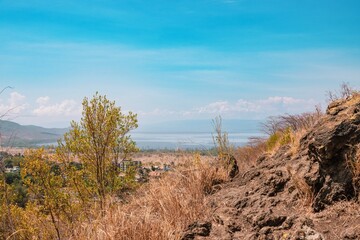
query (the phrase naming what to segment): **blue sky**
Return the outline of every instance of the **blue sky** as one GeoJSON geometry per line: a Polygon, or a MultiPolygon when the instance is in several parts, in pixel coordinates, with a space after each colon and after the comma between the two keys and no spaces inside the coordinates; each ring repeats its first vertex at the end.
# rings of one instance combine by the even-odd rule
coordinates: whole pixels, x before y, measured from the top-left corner
{"type": "Polygon", "coordinates": [[[13,108],[9,118],[20,123],[56,127],[67,126],[71,119],[79,120],[81,110],[81,102],[84,96],[91,96],[97,91],[116,101],[124,111],[130,110],[139,114],[140,124],[185,119],[210,119],[219,114],[228,119],[262,119],[267,116],[285,113],[296,113],[312,110],[317,103],[325,107],[326,91],[335,90],[344,80],[356,88],[360,88],[360,2],[348,0],[341,1],[329,0],[272,0],[142,1],[80,1],[0,0],[0,87],[13,86],[0,96],[0,113],[13,108]]]}

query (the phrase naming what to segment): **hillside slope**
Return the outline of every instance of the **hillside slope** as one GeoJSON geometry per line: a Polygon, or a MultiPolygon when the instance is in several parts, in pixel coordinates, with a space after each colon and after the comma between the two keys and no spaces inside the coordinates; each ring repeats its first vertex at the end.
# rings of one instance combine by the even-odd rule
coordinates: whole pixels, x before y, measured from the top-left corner
{"type": "Polygon", "coordinates": [[[32,146],[38,144],[43,144],[56,142],[60,138],[61,138],[64,133],[69,130],[66,128],[46,128],[30,125],[25,126],[9,121],[0,120],[0,128],[1,146],[21,146],[19,147],[27,146],[32,146]]]}
{"type": "Polygon", "coordinates": [[[242,171],[230,182],[221,186],[220,190],[208,198],[208,207],[213,213],[210,219],[200,219],[189,226],[184,233],[183,239],[314,239],[360,239],[360,208],[359,204],[360,178],[360,96],[356,95],[349,99],[339,100],[330,104],[325,115],[306,133],[301,137],[296,149],[290,144],[285,144],[273,153],[266,153],[257,159],[257,164],[246,171],[242,171]]]}

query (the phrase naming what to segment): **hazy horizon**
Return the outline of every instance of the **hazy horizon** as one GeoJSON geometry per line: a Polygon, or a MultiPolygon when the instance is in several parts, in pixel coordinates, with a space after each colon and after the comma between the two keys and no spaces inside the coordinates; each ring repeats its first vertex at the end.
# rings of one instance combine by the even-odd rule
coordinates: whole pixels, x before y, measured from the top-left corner
{"type": "MultiPolygon", "coordinates": [[[[131,131],[133,132],[140,133],[210,133],[214,132],[213,119],[198,119],[194,120],[184,120],[162,121],[155,123],[139,124],[139,127],[131,131]]],[[[261,131],[261,125],[267,120],[255,120],[233,119],[222,119],[222,130],[226,132],[233,133],[257,133],[261,131]]],[[[8,121],[25,126],[32,126],[45,128],[50,129],[55,127],[51,127],[44,126],[40,124],[22,124],[14,120],[2,120],[8,121]]],[[[70,123],[68,126],[55,128],[56,129],[63,129],[70,128],[70,123]]],[[[2,121],[0,118],[0,122],[2,121]]]]}
{"type": "Polygon", "coordinates": [[[318,103],[324,108],[326,104],[326,91],[337,89],[343,81],[356,88],[360,88],[360,2],[354,0],[338,1],[320,0],[288,1],[274,0],[262,1],[258,0],[160,1],[76,1],[62,0],[46,1],[42,0],[30,1],[0,1],[0,89],[10,85],[0,96],[0,115],[11,109],[7,119],[21,123],[51,127],[67,127],[71,120],[79,120],[81,116],[81,103],[84,97],[91,98],[96,91],[115,101],[125,112],[130,111],[138,114],[140,126],[168,121],[210,119],[220,115],[225,119],[264,119],[269,116],[287,113],[299,113],[313,110],[318,103]]]}
{"type": "MultiPolygon", "coordinates": [[[[202,149],[204,150],[213,148],[215,146],[213,137],[215,133],[212,120],[184,120],[182,121],[171,121],[155,124],[150,124],[141,126],[137,129],[133,130],[129,133],[138,147],[144,150],[149,149],[202,149]]],[[[59,129],[37,128],[43,126],[33,125],[28,125],[21,127],[10,127],[14,124],[7,124],[3,125],[4,121],[0,119],[0,127],[1,137],[5,137],[5,142],[7,142],[7,146],[38,146],[57,145],[57,140],[69,129],[59,129]],[[16,136],[12,140],[7,138],[7,136],[16,136]],[[49,135],[57,137],[49,138],[49,135]]],[[[231,120],[223,119],[222,124],[222,131],[228,133],[229,143],[234,146],[241,146],[246,144],[251,137],[262,137],[266,136],[261,130],[261,125],[262,121],[250,120],[231,120]]]]}

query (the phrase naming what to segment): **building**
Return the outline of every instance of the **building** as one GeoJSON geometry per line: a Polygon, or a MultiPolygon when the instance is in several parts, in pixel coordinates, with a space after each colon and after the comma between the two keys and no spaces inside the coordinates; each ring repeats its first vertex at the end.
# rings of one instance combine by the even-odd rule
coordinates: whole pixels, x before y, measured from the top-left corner
{"type": "Polygon", "coordinates": [[[5,172],[8,173],[16,173],[20,172],[20,167],[19,166],[15,166],[11,168],[5,168],[5,172]]]}
{"type": "Polygon", "coordinates": [[[125,172],[128,169],[132,167],[135,169],[137,169],[141,167],[142,166],[142,162],[140,161],[125,160],[121,161],[118,165],[118,166],[121,170],[121,171],[125,172]]]}

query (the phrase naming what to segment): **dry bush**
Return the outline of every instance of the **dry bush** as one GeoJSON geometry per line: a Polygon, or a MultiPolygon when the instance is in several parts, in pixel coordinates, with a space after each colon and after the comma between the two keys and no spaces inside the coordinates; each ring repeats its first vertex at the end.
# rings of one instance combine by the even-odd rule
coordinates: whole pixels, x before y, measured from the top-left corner
{"type": "Polygon", "coordinates": [[[112,204],[108,205],[104,217],[99,214],[97,219],[88,222],[84,222],[75,230],[72,239],[132,239],[136,240],[141,239],[179,239],[183,230],[194,221],[200,219],[207,217],[209,213],[206,211],[205,200],[206,195],[212,191],[213,185],[227,180],[227,172],[216,162],[209,162],[199,161],[199,157],[195,157],[195,161],[188,162],[183,166],[176,170],[168,173],[158,180],[153,180],[146,184],[130,199],[128,204],[112,204]]]}
{"type": "Polygon", "coordinates": [[[306,133],[310,128],[314,126],[323,115],[323,114],[319,107],[316,107],[316,110],[313,112],[309,112],[300,114],[296,114],[292,115],[288,114],[280,116],[270,117],[267,122],[264,123],[262,127],[263,132],[269,135],[269,137],[266,142],[266,150],[269,152],[275,152],[282,146],[288,144],[292,147],[292,151],[294,152],[298,149],[300,140],[304,133],[306,133]]]}
{"type": "Polygon", "coordinates": [[[240,170],[245,171],[250,167],[255,165],[257,158],[265,152],[274,153],[283,145],[290,144],[291,148],[291,152],[295,153],[298,149],[300,145],[300,139],[306,132],[308,130],[317,123],[317,122],[323,115],[323,114],[318,106],[315,111],[301,114],[276,116],[270,117],[267,122],[264,123],[262,127],[263,132],[269,135],[268,139],[260,138],[252,138],[246,146],[238,148],[233,152],[240,170]]]}
{"type": "Polygon", "coordinates": [[[336,101],[342,99],[348,99],[356,95],[360,94],[360,92],[352,87],[351,87],[349,83],[345,82],[344,82],[340,85],[340,89],[337,93],[337,91],[328,91],[327,94],[327,98],[328,102],[331,102],[336,101]]]}
{"type": "Polygon", "coordinates": [[[265,134],[271,135],[277,132],[282,132],[288,128],[290,128],[294,131],[298,131],[303,129],[307,130],[314,126],[317,122],[323,115],[322,111],[321,111],[320,107],[317,106],[314,112],[308,112],[300,114],[292,114],[294,115],[287,114],[280,116],[275,116],[269,117],[269,119],[262,125],[262,129],[265,134]]]}
{"type": "Polygon", "coordinates": [[[240,147],[239,147],[234,151],[234,155],[237,160],[238,168],[239,166],[240,171],[244,171],[248,170],[251,166],[255,166],[256,164],[256,160],[265,152],[266,148],[266,143],[265,145],[266,140],[261,138],[251,138],[249,142],[246,146],[240,147]]]}

